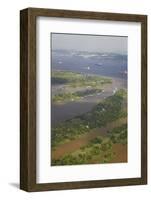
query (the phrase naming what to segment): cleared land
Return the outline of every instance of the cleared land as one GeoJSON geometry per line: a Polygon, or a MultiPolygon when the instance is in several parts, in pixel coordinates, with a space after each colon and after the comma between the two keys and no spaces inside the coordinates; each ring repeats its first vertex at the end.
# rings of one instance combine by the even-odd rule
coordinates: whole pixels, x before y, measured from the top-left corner
{"type": "Polygon", "coordinates": [[[90,164],[95,163],[108,163],[127,162],[127,105],[127,95],[126,90],[123,89],[116,91],[113,95],[106,98],[102,101],[96,105],[89,111],[73,118],[60,123],[52,129],[52,139],[51,146],[52,144],[51,161],[51,165],[55,166],[62,165],[90,164]]]}
{"type": "Polygon", "coordinates": [[[58,159],[65,155],[66,154],[72,153],[77,150],[81,148],[82,146],[86,146],[91,140],[96,138],[100,136],[102,137],[106,137],[108,133],[108,131],[123,124],[126,124],[127,122],[127,118],[122,118],[120,119],[115,121],[107,124],[106,127],[98,128],[92,130],[88,133],[85,135],[81,136],[81,137],[74,140],[60,145],[53,151],[52,155],[52,159],[58,159]]]}

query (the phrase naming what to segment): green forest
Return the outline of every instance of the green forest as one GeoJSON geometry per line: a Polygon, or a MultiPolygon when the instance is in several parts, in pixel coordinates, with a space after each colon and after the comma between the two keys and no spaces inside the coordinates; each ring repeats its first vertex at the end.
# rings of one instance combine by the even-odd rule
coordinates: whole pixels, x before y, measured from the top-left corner
{"type": "Polygon", "coordinates": [[[60,144],[74,139],[78,137],[83,134],[85,134],[90,130],[95,128],[104,126],[109,122],[113,121],[119,118],[123,117],[127,115],[127,111],[123,110],[123,104],[126,96],[126,92],[124,89],[120,89],[122,90],[117,91],[114,95],[107,98],[103,101],[99,103],[89,112],[83,114],[74,118],[61,123],[56,127],[52,129],[52,147],[54,147],[60,144]]]}
{"type": "Polygon", "coordinates": [[[100,163],[109,163],[116,155],[114,151],[113,150],[113,145],[116,143],[123,144],[127,144],[127,124],[125,124],[121,126],[113,129],[106,137],[97,137],[93,139],[86,145],[82,147],[78,150],[72,153],[64,155],[64,156],[58,159],[53,159],[52,161],[52,165],[67,165],[84,164],[93,163],[97,158],[97,162],[100,163]]]}

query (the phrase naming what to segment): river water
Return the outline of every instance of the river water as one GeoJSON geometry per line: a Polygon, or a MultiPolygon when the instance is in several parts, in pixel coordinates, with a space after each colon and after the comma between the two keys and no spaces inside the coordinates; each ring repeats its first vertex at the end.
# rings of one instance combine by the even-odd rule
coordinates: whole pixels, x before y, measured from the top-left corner
{"type": "MultiPolygon", "coordinates": [[[[53,104],[52,102],[51,111],[51,126],[54,127],[58,125],[59,123],[72,118],[76,116],[89,111],[99,102],[109,96],[113,95],[113,92],[116,87],[117,90],[123,88],[127,88],[127,58],[126,56],[110,54],[105,56],[101,56],[99,55],[91,57],[92,56],[86,56],[66,54],[58,52],[54,52],[53,54],[52,52],[52,63],[51,61],[52,70],[61,70],[77,72],[89,74],[96,74],[102,76],[106,76],[112,78],[112,84],[105,85],[104,90],[102,93],[93,95],[94,96],[88,96],[84,98],[79,101],[75,101],[62,104],[53,104]]],[[[59,85],[57,86],[52,85],[52,90],[53,92],[55,87],[60,87],[59,85]]]]}

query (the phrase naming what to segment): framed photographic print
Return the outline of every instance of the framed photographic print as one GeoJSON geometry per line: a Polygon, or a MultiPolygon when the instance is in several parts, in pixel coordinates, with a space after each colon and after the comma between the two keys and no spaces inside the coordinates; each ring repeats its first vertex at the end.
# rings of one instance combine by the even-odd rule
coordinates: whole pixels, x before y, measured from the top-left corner
{"type": "Polygon", "coordinates": [[[71,189],[116,186],[147,184],[147,16],[143,15],[110,13],[79,11],[46,9],[34,8],[28,8],[20,11],[20,101],[20,130],[20,188],[26,191],[37,191],[71,189]]]}

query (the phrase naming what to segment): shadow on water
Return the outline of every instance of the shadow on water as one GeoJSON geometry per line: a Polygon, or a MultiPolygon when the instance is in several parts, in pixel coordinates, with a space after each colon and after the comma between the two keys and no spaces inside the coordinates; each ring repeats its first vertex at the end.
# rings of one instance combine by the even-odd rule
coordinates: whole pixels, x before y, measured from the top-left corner
{"type": "Polygon", "coordinates": [[[57,105],[52,105],[51,115],[51,119],[52,127],[54,127],[59,123],[70,119],[74,117],[82,114],[91,110],[97,103],[95,102],[69,102],[69,103],[57,105]]]}

